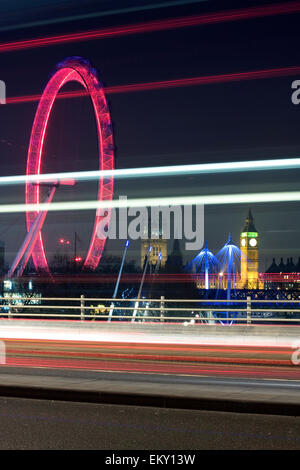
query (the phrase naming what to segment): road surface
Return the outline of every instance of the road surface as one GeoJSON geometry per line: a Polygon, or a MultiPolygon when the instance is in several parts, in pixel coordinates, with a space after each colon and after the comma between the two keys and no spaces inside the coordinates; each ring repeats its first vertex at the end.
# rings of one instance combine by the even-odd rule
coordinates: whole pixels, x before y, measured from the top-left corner
{"type": "MultiPolygon", "coordinates": [[[[219,450],[223,449],[244,450],[255,449],[270,450],[287,449],[291,450],[300,449],[300,418],[296,417],[244,414],[206,411],[167,409],[151,407],[123,406],[12,398],[0,398],[0,418],[1,422],[0,439],[0,449],[44,449],[68,450],[73,449],[136,450],[219,450]]],[[[97,457],[97,465],[101,463],[97,457]]]]}

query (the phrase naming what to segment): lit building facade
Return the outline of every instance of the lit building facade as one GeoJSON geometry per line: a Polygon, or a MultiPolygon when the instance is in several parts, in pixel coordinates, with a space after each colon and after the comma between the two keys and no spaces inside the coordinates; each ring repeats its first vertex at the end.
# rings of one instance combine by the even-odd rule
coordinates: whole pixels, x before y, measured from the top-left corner
{"type": "Polygon", "coordinates": [[[149,248],[151,245],[152,249],[149,255],[149,264],[155,266],[158,260],[159,253],[161,256],[160,266],[164,267],[166,262],[167,256],[167,240],[163,239],[156,239],[152,238],[150,239],[142,240],[141,245],[141,260],[140,258],[141,269],[143,269],[146,258],[148,254],[149,248]]]}
{"type": "Polygon", "coordinates": [[[259,278],[259,237],[250,208],[248,215],[245,221],[244,227],[241,233],[240,238],[241,261],[240,284],[239,289],[264,289],[264,284],[259,278]]]}
{"type": "Polygon", "coordinates": [[[146,259],[149,253],[149,261],[150,266],[156,266],[159,256],[160,258],[160,266],[164,268],[166,263],[167,257],[167,239],[163,238],[162,230],[158,227],[153,227],[151,224],[151,217],[149,217],[148,222],[148,226],[144,226],[144,237],[141,241],[141,250],[140,265],[142,270],[146,259]],[[152,248],[150,252],[149,251],[150,245],[152,248]],[[150,231],[150,239],[149,237],[149,233],[148,228],[150,231]]]}

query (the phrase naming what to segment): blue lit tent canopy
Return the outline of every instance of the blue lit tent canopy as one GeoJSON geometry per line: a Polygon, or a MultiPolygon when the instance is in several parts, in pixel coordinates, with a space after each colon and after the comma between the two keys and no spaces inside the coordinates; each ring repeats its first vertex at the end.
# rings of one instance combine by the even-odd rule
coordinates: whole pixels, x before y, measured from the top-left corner
{"type": "Polygon", "coordinates": [[[209,289],[209,275],[217,273],[218,267],[218,261],[214,254],[208,249],[207,242],[205,242],[204,248],[200,251],[196,257],[188,264],[187,269],[188,271],[196,273],[200,273],[205,275],[205,289],[209,289]]]}

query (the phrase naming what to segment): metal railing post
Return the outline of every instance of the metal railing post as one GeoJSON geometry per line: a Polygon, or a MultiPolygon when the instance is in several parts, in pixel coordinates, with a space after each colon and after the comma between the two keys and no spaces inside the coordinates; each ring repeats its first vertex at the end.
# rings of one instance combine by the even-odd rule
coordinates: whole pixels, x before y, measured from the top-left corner
{"type": "Polygon", "coordinates": [[[163,322],[164,322],[164,309],[165,301],[164,303],[165,298],[166,297],[162,296],[159,298],[161,299],[160,306],[160,321],[163,322]]]}
{"type": "Polygon", "coordinates": [[[247,323],[248,325],[251,324],[251,297],[249,296],[247,296],[247,323]]]}
{"type": "Polygon", "coordinates": [[[12,318],[12,300],[11,296],[8,296],[8,318],[12,318]]]}
{"type": "Polygon", "coordinates": [[[84,308],[85,304],[84,295],[81,295],[80,300],[80,315],[81,321],[84,321],[85,317],[85,310],[84,308]]]}

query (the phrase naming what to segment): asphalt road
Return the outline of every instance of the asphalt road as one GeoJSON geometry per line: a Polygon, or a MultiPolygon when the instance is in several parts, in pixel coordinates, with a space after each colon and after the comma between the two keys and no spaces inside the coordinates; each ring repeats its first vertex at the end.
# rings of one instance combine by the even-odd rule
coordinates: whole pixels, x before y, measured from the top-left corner
{"type": "Polygon", "coordinates": [[[291,417],[188,410],[166,409],[149,407],[123,406],[12,398],[0,398],[0,449],[29,450],[47,449],[68,450],[74,449],[113,450],[225,450],[250,450],[259,449],[266,450],[300,450],[300,417],[291,417]]]}
{"type": "Polygon", "coordinates": [[[46,368],[12,367],[0,367],[0,450],[10,449],[105,450],[250,450],[300,450],[300,416],[294,416],[290,413],[284,416],[286,403],[299,403],[300,381],[237,376],[207,376],[117,372],[46,368]],[[80,397],[85,397],[85,392],[102,393],[111,394],[134,394],[143,398],[153,395],[163,397],[171,396],[173,400],[172,408],[164,405],[156,406],[132,406],[128,404],[105,404],[80,401],[80,397]],[[184,410],[175,404],[188,397],[198,399],[202,397],[218,399],[225,411],[202,409],[189,409],[189,400],[184,410]],[[260,403],[260,413],[235,412],[235,402],[248,403],[252,400],[255,407],[260,403]],[[4,386],[23,387],[28,398],[3,395],[2,391],[4,386]],[[280,402],[283,412],[278,415],[265,413],[266,404],[280,402]],[[52,390],[58,390],[69,399],[51,399],[52,390]],[[38,395],[43,388],[47,392],[43,399],[33,399],[33,388],[38,395]],[[77,389],[80,393],[78,401],[72,401],[72,395],[77,389]],[[233,408],[228,405],[232,399],[233,408]]]}
{"type": "Polygon", "coordinates": [[[67,401],[105,404],[136,405],[195,410],[206,410],[285,415],[290,416],[300,416],[300,381],[272,378],[268,379],[255,377],[232,376],[192,375],[177,375],[171,374],[114,372],[67,369],[3,367],[0,370],[0,396],[10,397],[60,400],[67,401]]]}

